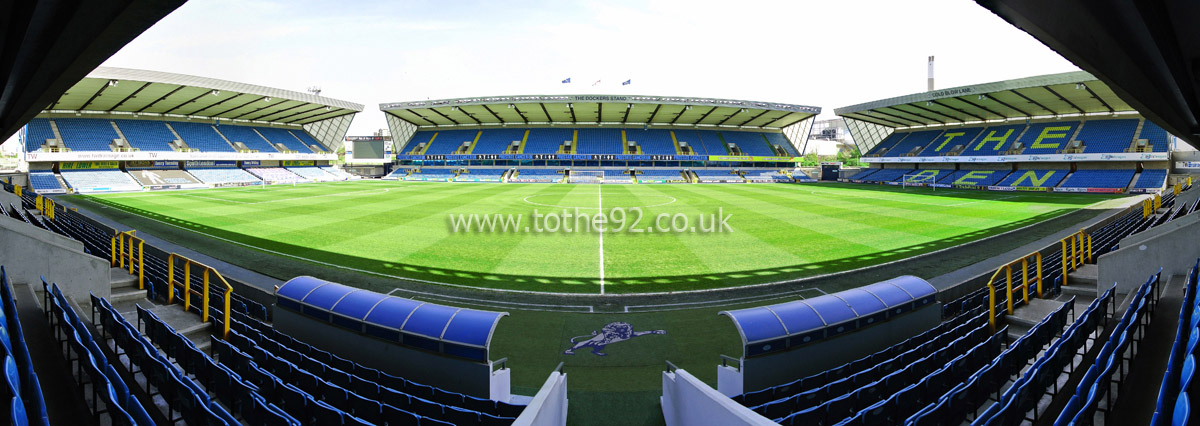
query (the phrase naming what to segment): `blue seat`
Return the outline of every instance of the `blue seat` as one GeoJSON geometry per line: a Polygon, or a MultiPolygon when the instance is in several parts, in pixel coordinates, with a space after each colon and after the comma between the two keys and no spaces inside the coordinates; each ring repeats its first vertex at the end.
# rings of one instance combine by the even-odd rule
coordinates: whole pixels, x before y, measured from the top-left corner
{"type": "Polygon", "coordinates": [[[382,423],[382,409],[381,405],[378,401],[361,396],[355,393],[349,393],[349,406],[352,410],[352,414],[357,417],[372,423],[382,423]]]}
{"type": "Polygon", "coordinates": [[[1179,388],[1181,392],[1188,390],[1195,374],[1196,364],[1194,355],[1188,354],[1185,359],[1180,375],[1180,379],[1179,388]]]}
{"type": "Polygon", "coordinates": [[[155,425],[153,420],[140,402],[134,400],[125,406],[126,411],[137,425],[142,426],[151,426],[155,425]]]}
{"type": "Polygon", "coordinates": [[[386,404],[382,406],[382,417],[384,422],[389,426],[418,426],[422,424],[421,417],[415,414],[390,405],[386,404]]]}
{"type": "Polygon", "coordinates": [[[11,424],[15,426],[24,426],[28,425],[28,421],[23,402],[19,396],[15,396],[11,399],[10,406],[10,416],[11,424]]]}
{"type": "Polygon", "coordinates": [[[1181,392],[1177,399],[1172,416],[1172,426],[1184,426],[1189,425],[1190,415],[1190,406],[1189,397],[1187,392],[1181,392]]]}
{"type": "MultiPolygon", "coordinates": [[[[320,400],[316,400],[313,404],[309,405],[308,414],[309,420],[312,424],[323,425],[342,425],[344,412],[320,400]]],[[[309,422],[303,422],[307,424],[309,422]]]]}

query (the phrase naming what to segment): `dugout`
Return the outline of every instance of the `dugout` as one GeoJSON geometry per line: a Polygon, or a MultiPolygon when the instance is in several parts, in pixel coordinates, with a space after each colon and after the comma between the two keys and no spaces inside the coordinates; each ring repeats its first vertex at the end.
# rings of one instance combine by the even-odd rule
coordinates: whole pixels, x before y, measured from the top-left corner
{"type": "Polygon", "coordinates": [[[732,320],[742,340],[743,356],[738,359],[722,355],[722,364],[718,366],[718,389],[723,395],[732,396],[763,389],[826,370],[872,353],[937,325],[941,319],[940,303],[936,301],[937,289],[923,279],[913,276],[903,276],[841,292],[766,306],[718,312],[732,320]],[[738,365],[730,365],[730,361],[737,361],[738,365]]]}

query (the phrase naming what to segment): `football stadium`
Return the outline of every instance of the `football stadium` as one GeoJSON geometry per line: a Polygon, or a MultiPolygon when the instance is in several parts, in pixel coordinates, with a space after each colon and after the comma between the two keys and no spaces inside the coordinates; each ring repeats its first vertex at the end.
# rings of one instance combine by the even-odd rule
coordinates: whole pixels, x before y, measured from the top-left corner
{"type": "MultiPolygon", "coordinates": [[[[927,91],[839,106],[698,95],[659,95],[625,87],[522,92],[487,79],[488,92],[462,97],[423,97],[374,81],[371,89],[392,100],[372,106],[305,91],[164,70],[109,66],[122,50],[196,10],[181,1],[66,3],[43,1],[11,6],[1,51],[0,128],[18,156],[0,165],[0,344],[5,367],[0,417],[14,425],[798,425],[1189,425],[1200,396],[1194,380],[1200,335],[1200,192],[1191,187],[1200,173],[1200,83],[1196,78],[1196,6],[1181,3],[980,1],[971,5],[1081,70],[937,88],[929,56],[927,91]],[[366,120],[380,130],[357,135],[366,120]]],[[[406,46],[390,53],[425,58],[414,65],[436,74],[448,65],[406,46]]],[[[222,51],[221,68],[255,67],[242,53],[222,51]]],[[[400,23],[394,28],[437,33],[440,23],[400,23]]],[[[379,64],[350,62],[339,69],[367,73],[379,64]]],[[[185,48],[195,42],[174,38],[155,49],[185,48]]],[[[854,85],[791,79],[786,85],[854,85]]],[[[317,73],[296,56],[295,74],[317,73]]],[[[297,24],[288,37],[319,31],[297,24]]]]}

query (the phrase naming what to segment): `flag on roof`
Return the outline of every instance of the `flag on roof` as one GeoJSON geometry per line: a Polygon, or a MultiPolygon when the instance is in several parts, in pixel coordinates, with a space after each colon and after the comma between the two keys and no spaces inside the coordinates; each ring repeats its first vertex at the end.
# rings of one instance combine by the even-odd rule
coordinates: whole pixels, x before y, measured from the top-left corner
{"type": "Polygon", "coordinates": [[[569,77],[563,80],[562,79],[562,83],[567,84],[571,83],[571,77],[570,79],[569,77]]]}
{"type": "Polygon", "coordinates": [[[631,79],[625,80],[627,81],[622,82],[622,85],[630,85],[631,83],[631,79]]]}
{"type": "Polygon", "coordinates": [[[601,81],[602,80],[596,80],[598,81],[594,82],[592,86],[594,86],[598,85],[601,81]]]}

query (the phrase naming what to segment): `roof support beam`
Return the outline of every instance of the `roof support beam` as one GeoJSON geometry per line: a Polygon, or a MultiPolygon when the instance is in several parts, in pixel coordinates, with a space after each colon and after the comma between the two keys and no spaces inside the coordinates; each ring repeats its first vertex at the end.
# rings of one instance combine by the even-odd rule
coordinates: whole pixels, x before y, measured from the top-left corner
{"type": "MultiPolygon", "coordinates": [[[[1028,97],[1015,90],[1008,90],[1012,93],[1032,104],[1051,114],[1056,114],[1056,112],[1050,109],[1028,97]]],[[[1031,116],[1030,114],[1026,114],[1027,116],[1031,116]]]]}
{"type": "Polygon", "coordinates": [[[1081,114],[1085,112],[1076,105],[1048,86],[1042,86],[1043,88],[1051,93],[1074,109],[1081,114]]]}
{"type": "Polygon", "coordinates": [[[950,116],[930,109],[914,103],[910,103],[905,106],[910,106],[933,114],[954,120],[960,120],[959,118],[950,116]]]}
{"type": "Polygon", "coordinates": [[[695,123],[698,124],[702,124],[705,119],[717,109],[717,107],[711,107],[709,111],[705,112],[695,123]]]}
{"type": "Polygon", "coordinates": [[[84,110],[97,98],[109,87],[109,84],[104,84],[82,105],[78,110],[84,110]]]}
{"type": "Polygon", "coordinates": [[[283,122],[293,117],[300,116],[311,112],[316,111],[322,108],[321,106],[316,106],[314,108],[277,118],[272,121],[278,121],[283,122]]]}
{"type": "Polygon", "coordinates": [[[623,123],[621,124],[626,124],[629,115],[633,105],[632,103],[628,103],[624,113],[621,122],[623,123]]]}
{"type": "Polygon", "coordinates": [[[739,114],[744,110],[742,109],[737,109],[737,110],[716,124],[719,126],[723,125],[728,121],[739,114]]]}
{"type": "Polygon", "coordinates": [[[916,116],[928,120],[938,123],[943,124],[948,124],[945,122],[937,119],[914,112],[898,108],[901,106],[912,106],[912,104],[908,104],[906,105],[897,105],[889,107],[893,110],[916,116]]]}
{"type": "MultiPolygon", "coordinates": [[[[545,115],[548,122],[553,122],[554,120],[550,115],[547,108],[546,108],[544,103],[540,103],[538,104],[545,115]]],[[[527,117],[516,107],[518,113],[522,116],[522,117],[527,125],[528,121],[527,117]]]]}
{"type": "Polygon", "coordinates": [[[219,118],[229,112],[242,108],[251,104],[255,102],[260,101],[266,99],[266,96],[261,96],[256,99],[250,101],[238,106],[221,112],[213,115],[214,117],[219,118]]]}
{"type": "Polygon", "coordinates": [[[1105,107],[1110,113],[1115,112],[1115,109],[1107,102],[1099,96],[1089,87],[1085,84],[1081,84],[1086,91],[1095,99],[1101,103],[1101,105],[1105,107]]]}
{"type": "Polygon", "coordinates": [[[135,112],[140,113],[151,107],[159,102],[176,93],[186,87],[182,85],[153,101],[137,111],[135,112]]]}
{"type": "Polygon", "coordinates": [[[200,109],[192,112],[188,115],[194,115],[198,113],[220,105],[231,100],[235,99],[244,95],[245,94],[237,94],[227,98],[200,109]]]}
{"type": "Polygon", "coordinates": [[[656,105],[654,111],[653,109],[651,117],[647,120],[647,124],[652,124],[657,114],[660,110],[662,106],[661,102],[660,104],[656,105]]]}
{"type": "Polygon", "coordinates": [[[439,111],[435,108],[429,108],[429,110],[444,118],[449,121],[455,125],[460,125],[462,124],[451,118],[445,114],[439,111]]]}
{"type": "Polygon", "coordinates": [[[740,126],[738,127],[743,126],[750,122],[751,122],[768,113],[771,110],[765,110],[765,109],[759,113],[754,115],[745,121],[738,125],[740,126]]]}
{"type": "Polygon", "coordinates": [[[576,116],[575,111],[573,107],[573,103],[568,102],[567,104],[566,104],[570,113],[571,117],[572,123],[578,123],[578,120],[576,116]]]}
{"type": "MultiPolygon", "coordinates": [[[[436,124],[427,118],[418,113],[414,110],[402,110],[414,115],[419,119],[424,121],[432,126],[436,126],[436,124]]],[[[398,114],[392,114],[398,118],[405,119],[398,114]]],[[[404,120],[410,122],[410,120],[404,120]]]]}
{"type": "Polygon", "coordinates": [[[793,121],[785,125],[776,125],[780,122],[791,117],[797,113],[785,113],[785,114],[759,127],[778,127],[782,128],[808,118],[808,117],[801,118],[793,121]]]}
{"type": "Polygon", "coordinates": [[[200,99],[204,96],[211,93],[207,91],[187,101],[183,102],[168,110],[163,112],[163,114],[168,114],[184,106],[194,102],[200,99]]]}
{"type": "Polygon", "coordinates": [[[984,121],[984,118],[970,113],[962,110],[961,108],[955,108],[942,102],[938,100],[932,100],[931,102],[938,105],[951,109],[968,116],[976,119],[977,120],[984,121]]]}
{"type": "Polygon", "coordinates": [[[295,106],[272,112],[267,113],[250,119],[251,120],[260,120],[266,117],[279,114],[299,108],[311,104],[304,103],[300,103],[295,106]]]}
{"type": "Polygon", "coordinates": [[[845,116],[858,120],[888,127],[906,127],[911,125],[884,119],[870,115],[858,113],[845,114],[845,116]]]}
{"type": "Polygon", "coordinates": [[[129,95],[116,104],[112,107],[107,110],[107,112],[111,112],[115,110],[129,100],[133,98],[146,88],[153,83],[147,82],[141,86],[129,95]]]}
{"type": "MultiPolygon", "coordinates": [[[[689,106],[685,105],[683,109],[671,120],[669,124],[672,125],[676,125],[678,121],[691,107],[692,106],[689,106]]],[[[707,113],[704,115],[707,116],[707,113]]],[[[709,112],[711,113],[711,109],[709,112]]]]}
{"type": "Polygon", "coordinates": [[[481,105],[483,108],[497,120],[497,123],[504,124],[504,120],[503,120],[493,111],[486,105],[481,105]]]}
{"type": "Polygon", "coordinates": [[[598,102],[600,103],[597,103],[598,108],[597,117],[597,123],[599,123],[603,121],[603,107],[604,103],[602,102],[598,102]]]}
{"type": "Polygon", "coordinates": [[[927,123],[922,122],[914,120],[913,119],[886,112],[879,109],[874,110],[870,110],[871,116],[878,114],[893,118],[897,120],[902,123],[908,123],[904,126],[922,125],[926,125],[927,123]]]}
{"type": "Polygon", "coordinates": [[[981,96],[985,96],[985,99],[989,99],[1005,107],[1013,110],[1018,112],[1027,117],[1033,116],[1030,113],[1011,105],[996,98],[991,96],[983,95],[981,96]]]}
{"type": "Polygon", "coordinates": [[[964,97],[958,97],[953,99],[955,99],[987,112],[991,114],[1002,118],[1006,116],[997,112],[981,105],[970,101],[964,97]]]}

